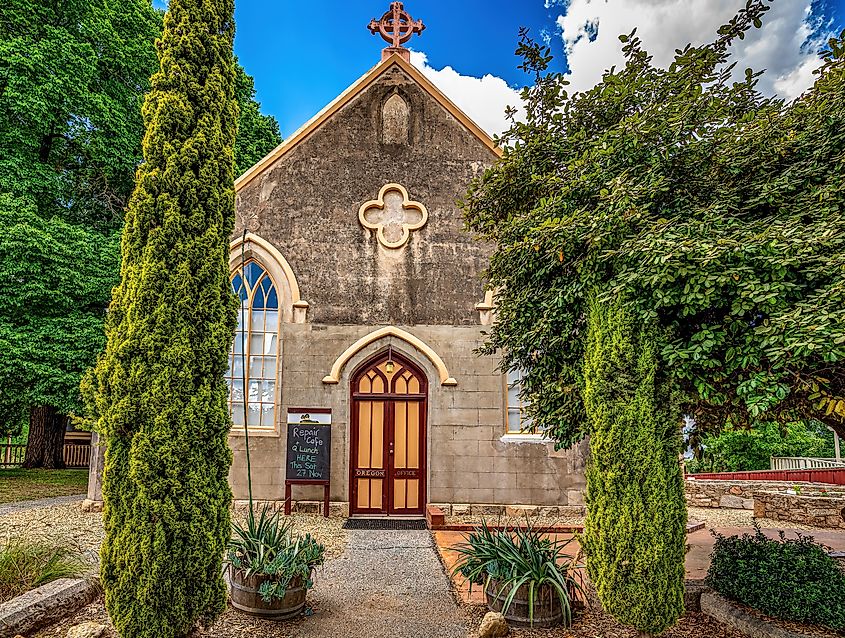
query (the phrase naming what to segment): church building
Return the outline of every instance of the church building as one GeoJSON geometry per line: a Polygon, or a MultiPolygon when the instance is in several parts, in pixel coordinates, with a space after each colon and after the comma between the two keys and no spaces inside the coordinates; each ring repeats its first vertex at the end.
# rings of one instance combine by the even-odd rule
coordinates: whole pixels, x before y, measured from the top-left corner
{"type": "MultiPolygon", "coordinates": [[[[501,155],[493,140],[410,63],[410,53],[402,44],[425,27],[397,3],[369,28],[390,42],[376,65],[288,139],[236,181],[236,233],[230,249],[233,285],[245,304],[246,338],[236,335],[230,374],[234,461],[230,479],[236,500],[246,498],[244,426],[249,428],[255,498],[280,501],[284,498],[288,412],[331,411],[330,500],[348,504],[351,515],[420,515],[427,504],[582,505],[585,448],[558,451],[527,423],[519,395],[519,374],[502,374],[497,358],[475,354],[495,311],[482,277],[492,249],[465,232],[459,203],[470,183],[501,155]]],[[[322,494],[316,487],[294,486],[292,499],[318,500],[322,494]]]]}
{"type": "MultiPolygon", "coordinates": [[[[428,505],[494,506],[488,512],[510,505],[583,506],[585,445],[561,451],[531,427],[519,396],[520,374],[501,372],[498,358],[476,354],[496,311],[483,277],[492,249],[465,231],[459,202],[471,182],[501,156],[495,142],[410,62],[410,51],[401,45],[425,27],[394,1],[389,11],[369,27],[389,42],[381,61],[272,152],[236,180],[236,225],[230,252],[231,282],[243,305],[228,376],[233,427],[229,439],[234,455],[230,481],[236,502],[247,499],[246,436],[248,430],[254,498],[282,503],[285,499],[291,422],[330,423],[326,494],[335,508],[354,516],[421,516],[428,505]]],[[[323,499],[323,485],[292,484],[289,491],[296,510],[323,499]]]]}

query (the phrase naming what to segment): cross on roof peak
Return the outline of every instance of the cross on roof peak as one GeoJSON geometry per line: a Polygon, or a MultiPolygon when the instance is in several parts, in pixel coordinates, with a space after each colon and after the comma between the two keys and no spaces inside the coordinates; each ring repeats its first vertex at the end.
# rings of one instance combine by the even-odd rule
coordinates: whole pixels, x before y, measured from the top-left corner
{"type": "Polygon", "coordinates": [[[368,27],[372,34],[379,33],[384,40],[391,45],[382,51],[382,60],[395,53],[401,55],[405,60],[410,61],[410,51],[401,45],[407,42],[415,33],[420,34],[426,28],[421,20],[413,20],[409,14],[404,10],[402,2],[392,2],[388,11],[378,20],[374,19],[369,23],[368,27]]]}

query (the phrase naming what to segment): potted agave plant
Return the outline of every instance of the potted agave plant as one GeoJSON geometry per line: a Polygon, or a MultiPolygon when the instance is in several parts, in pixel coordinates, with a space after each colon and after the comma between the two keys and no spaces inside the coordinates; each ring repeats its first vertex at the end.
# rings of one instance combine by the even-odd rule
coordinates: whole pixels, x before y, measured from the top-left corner
{"type": "Polygon", "coordinates": [[[233,533],[227,551],[227,563],[231,590],[230,594],[232,606],[253,615],[280,620],[296,616],[304,611],[307,591],[313,586],[313,570],[324,562],[325,548],[308,534],[302,535],[293,534],[290,524],[280,520],[278,512],[271,512],[265,504],[258,515],[250,506],[245,524],[233,523],[233,533]]]}
{"type": "Polygon", "coordinates": [[[452,547],[460,555],[452,573],[461,573],[472,585],[484,586],[488,606],[491,611],[501,612],[510,623],[517,626],[548,627],[560,624],[569,627],[572,623],[572,601],[583,589],[573,573],[577,558],[565,553],[564,549],[570,541],[552,540],[531,526],[492,531],[485,522],[466,537],[466,542],[452,547]]]}

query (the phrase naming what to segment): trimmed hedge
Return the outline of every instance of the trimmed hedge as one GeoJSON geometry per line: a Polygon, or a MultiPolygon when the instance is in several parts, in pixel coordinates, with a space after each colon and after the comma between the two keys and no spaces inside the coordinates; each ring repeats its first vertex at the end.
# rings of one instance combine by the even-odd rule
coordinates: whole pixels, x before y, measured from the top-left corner
{"type": "Polygon", "coordinates": [[[716,541],[706,584],[726,598],[742,603],[771,617],[828,627],[837,630],[845,630],[845,576],[834,559],[828,555],[825,547],[815,542],[812,537],[798,535],[798,539],[787,539],[782,531],[779,539],[769,539],[757,527],[755,533],[728,537],[713,533],[716,541]]]}

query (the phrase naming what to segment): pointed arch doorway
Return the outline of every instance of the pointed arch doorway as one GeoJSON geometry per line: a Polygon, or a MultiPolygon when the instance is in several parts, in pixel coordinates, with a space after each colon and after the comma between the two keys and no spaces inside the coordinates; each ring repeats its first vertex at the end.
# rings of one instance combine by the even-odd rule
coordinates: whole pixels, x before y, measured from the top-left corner
{"type": "Polygon", "coordinates": [[[425,374],[416,366],[404,357],[395,353],[381,353],[362,365],[351,379],[352,418],[351,422],[350,513],[354,515],[420,515],[424,514],[426,487],[426,425],[428,386],[425,374]]]}

